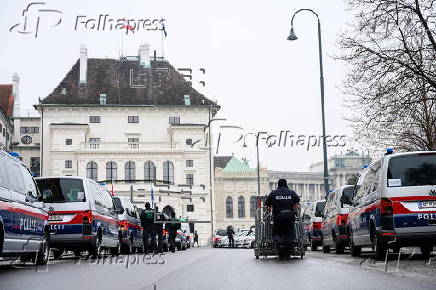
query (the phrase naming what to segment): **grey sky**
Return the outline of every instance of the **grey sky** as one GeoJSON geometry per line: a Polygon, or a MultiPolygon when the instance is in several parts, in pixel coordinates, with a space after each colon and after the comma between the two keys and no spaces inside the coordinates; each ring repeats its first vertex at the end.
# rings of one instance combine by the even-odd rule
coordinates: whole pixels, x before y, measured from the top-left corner
{"type": "MultiPolygon", "coordinates": [[[[267,131],[278,136],[281,130],[289,130],[292,134],[321,135],[321,124],[316,19],[313,15],[302,13],[295,19],[295,27],[299,40],[292,42],[286,40],[289,31],[291,14],[299,8],[314,8],[322,20],[326,93],[327,133],[331,135],[352,135],[343,116],[347,111],[343,106],[343,96],[337,87],[346,74],[343,65],[329,57],[337,52],[336,43],[338,33],[345,28],[346,23],[352,21],[352,15],[346,11],[342,0],[268,1],[241,0],[237,1],[198,1],[190,0],[152,1],[148,0],[132,1],[46,1],[46,8],[63,11],[61,24],[55,27],[48,27],[59,17],[55,15],[41,18],[38,38],[14,32],[9,32],[10,26],[22,22],[21,11],[32,1],[12,0],[1,0],[0,9],[0,83],[10,83],[12,73],[17,72],[21,79],[21,106],[24,112],[37,102],[38,97],[45,98],[62,79],[78,57],[80,44],[87,45],[89,57],[118,57],[121,49],[121,31],[100,31],[82,29],[74,31],[76,15],[84,15],[90,18],[97,18],[101,14],[108,14],[112,18],[164,18],[168,36],[164,41],[165,57],[176,67],[206,68],[206,76],[194,75],[195,81],[206,80],[206,87],[194,86],[211,99],[216,99],[222,108],[218,116],[229,119],[224,125],[239,125],[246,131],[267,131]]],[[[311,163],[322,159],[321,146],[307,151],[305,146],[268,148],[263,144],[261,148],[261,163],[274,170],[306,170],[311,163]]],[[[148,42],[161,54],[161,33],[139,31],[124,37],[124,55],[136,55],[140,42],[148,42]]],[[[255,166],[255,150],[253,143],[247,148],[232,144],[236,132],[222,131],[222,136],[219,154],[235,154],[241,157],[246,156],[255,166]]],[[[329,148],[329,155],[346,151],[347,147],[329,148]]]]}

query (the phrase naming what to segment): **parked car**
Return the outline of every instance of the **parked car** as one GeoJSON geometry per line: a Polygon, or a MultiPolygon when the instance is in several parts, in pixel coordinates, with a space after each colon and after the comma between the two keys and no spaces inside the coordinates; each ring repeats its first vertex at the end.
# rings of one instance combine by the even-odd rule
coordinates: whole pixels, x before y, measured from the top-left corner
{"type": "Polygon", "coordinates": [[[217,229],[213,238],[212,239],[212,244],[215,248],[220,246],[221,242],[224,237],[227,237],[227,230],[217,229]]]}
{"type": "Polygon", "coordinates": [[[413,152],[394,154],[389,150],[385,156],[372,164],[361,172],[353,193],[353,199],[347,203],[351,204],[348,220],[348,228],[350,236],[350,251],[352,256],[360,255],[362,247],[368,246],[372,247],[375,258],[384,259],[388,245],[398,250],[401,246],[413,246],[420,247],[422,254],[428,257],[436,243],[436,151],[420,152],[413,152]]]}
{"type": "Polygon", "coordinates": [[[50,251],[50,240],[47,210],[44,207],[43,199],[29,170],[18,159],[13,157],[4,151],[0,151],[0,253],[0,257],[5,257],[9,256],[18,257],[25,261],[30,259],[38,264],[46,264],[48,260],[50,251]]]}
{"type": "Polygon", "coordinates": [[[169,250],[169,234],[167,230],[163,229],[162,232],[162,249],[164,252],[168,252],[169,250]]]}
{"type": "Polygon", "coordinates": [[[318,247],[322,245],[322,234],[321,229],[322,219],[325,203],[325,201],[315,201],[306,207],[303,213],[303,218],[305,225],[305,230],[306,240],[312,251],[316,251],[318,247]]]}
{"type": "Polygon", "coordinates": [[[187,245],[186,236],[184,232],[180,230],[178,230],[177,233],[175,240],[175,243],[177,250],[185,250],[187,249],[187,245]]]}
{"type": "Polygon", "coordinates": [[[244,241],[247,236],[249,233],[249,231],[240,231],[242,232],[238,233],[234,239],[235,241],[235,247],[239,248],[242,247],[243,247],[244,241]]]}
{"type": "Polygon", "coordinates": [[[114,196],[113,198],[115,209],[119,212],[118,217],[120,230],[119,234],[121,242],[121,252],[128,254],[135,252],[144,252],[143,237],[143,228],[142,230],[138,209],[133,205],[128,197],[114,196]]]}
{"type": "Polygon", "coordinates": [[[347,186],[342,186],[330,193],[326,201],[322,223],[322,246],[324,253],[330,252],[331,245],[334,247],[337,254],[342,254],[349,243],[347,229],[347,224],[349,209],[349,205],[343,202],[352,198],[354,186],[352,185],[345,185],[347,186]]]}
{"type": "Polygon", "coordinates": [[[256,232],[252,231],[245,237],[243,242],[242,247],[247,248],[254,248],[255,238],[255,233],[256,232]]]}
{"type": "Polygon", "coordinates": [[[99,257],[104,250],[109,249],[113,255],[117,255],[120,250],[119,228],[117,214],[114,208],[113,200],[109,192],[103,187],[93,180],[85,178],[65,176],[66,177],[46,177],[36,179],[38,187],[47,201],[47,204],[51,209],[49,213],[50,235],[50,244],[53,249],[54,258],[59,258],[65,250],[72,250],[77,255],[86,250],[91,255],[99,257]]]}

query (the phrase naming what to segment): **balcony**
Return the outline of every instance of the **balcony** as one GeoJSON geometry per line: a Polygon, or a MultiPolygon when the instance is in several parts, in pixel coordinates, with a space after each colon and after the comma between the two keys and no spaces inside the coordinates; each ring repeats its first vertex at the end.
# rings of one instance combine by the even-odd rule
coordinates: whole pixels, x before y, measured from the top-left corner
{"type": "Polygon", "coordinates": [[[165,142],[82,142],[80,145],[80,151],[83,152],[154,152],[158,152],[179,151],[181,147],[179,143],[172,143],[172,144],[165,142]]]}

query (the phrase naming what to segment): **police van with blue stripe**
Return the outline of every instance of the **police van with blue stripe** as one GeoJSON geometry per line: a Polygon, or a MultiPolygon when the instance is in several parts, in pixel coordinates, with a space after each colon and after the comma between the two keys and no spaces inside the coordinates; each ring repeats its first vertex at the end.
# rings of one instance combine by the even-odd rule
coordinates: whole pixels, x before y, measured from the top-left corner
{"type": "Polygon", "coordinates": [[[42,197],[29,170],[22,164],[20,160],[3,151],[0,151],[0,257],[20,257],[22,261],[31,260],[39,264],[46,264],[48,260],[50,251],[49,242],[49,236],[48,213],[45,209],[42,197]]]}
{"type": "Polygon", "coordinates": [[[351,255],[356,256],[360,255],[362,247],[371,247],[376,258],[381,259],[385,257],[388,247],[398,250],[404,246],[420,247],[422,254],[428,257],[433,250],[433,247],[436,243],[436,151],[420,152],[411,152],[394,154],[390,149],[385,156],[372,164],[361,172],[353,193],[352,200],[345,201],[351,205],[348,220],[348,230],[350,241],[350,249],[351,255]]]}

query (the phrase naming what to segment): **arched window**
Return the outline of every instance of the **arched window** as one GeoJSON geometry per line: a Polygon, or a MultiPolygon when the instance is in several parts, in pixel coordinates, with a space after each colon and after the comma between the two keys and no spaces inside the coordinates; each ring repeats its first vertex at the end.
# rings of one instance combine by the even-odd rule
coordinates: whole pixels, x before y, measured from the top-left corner
{"type": "Polygon", "coordinates": [[[257,197],[255,196],[251,196],[250,199],[250,217],[253,218],[255,217],[256,207],[257,197]]]}
{"type": "Polygon", "coordinates": [[[145,181],[154,181],[156,177],[155,176],[156,171],[154,170],[156,169],[154,163],[150,161],[146,161],[144,167],[144,177],[145,181]]]}
{"type": "Polygon", "coordinates": [[[116,180],[117,178],[117,164],[115,162],[111,161],[106,163],[106,179],[109,180],[116,180]]]}
{"type": "Polygon", "coordinates": [[[96,181],[98,178],[98,170],[97,163],[93,161],[91,161],[87,163],[86,170],[86,174],[87,178],[92,179],[96,181]]]}
{"type": "Polygon", "coordinates": [[[228,196],[226,199],[226,218],[233,218],[233,200],[231,196],[228,196]]]}
{"type": "Polygon", "coordinates": [[[238,218],[245,218],[245,201],[243,196],[239,196],[238,199],[238,218]]]}
{"type": "Polygon", "coordinates": [[[131,161],[130,161],[125,164],[125,180],[128,181],[134,181],[136,178],[136,167],[135,162],[131,161]]]}
{"type": "Polygon", "coordinates": [[[163,178],[164,182],[171,184],[174,184],[174,167],[173,163],[169,161],[165,161],[163,164],[163,178]]]}

